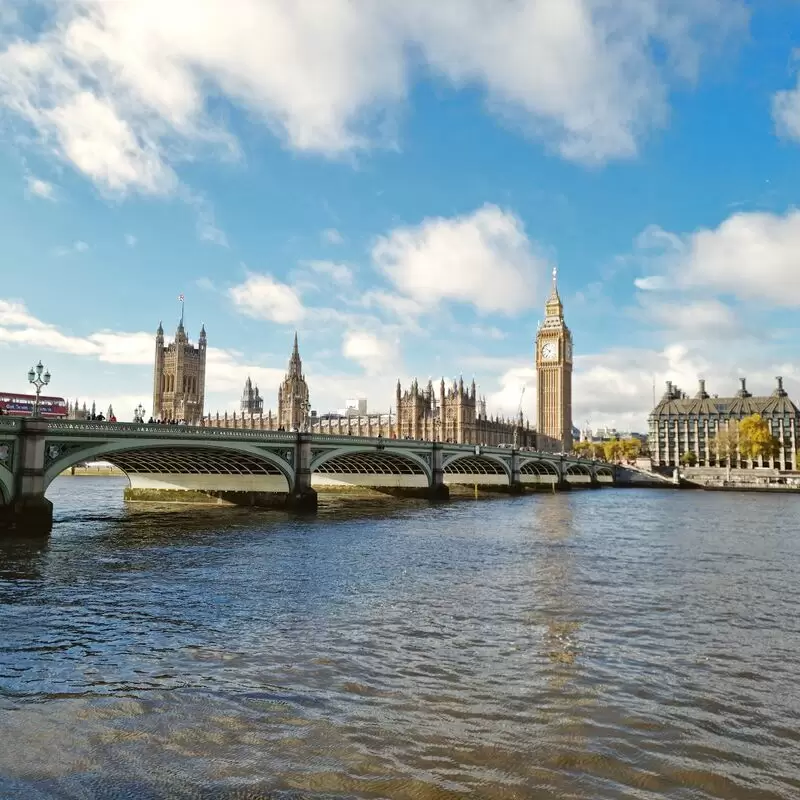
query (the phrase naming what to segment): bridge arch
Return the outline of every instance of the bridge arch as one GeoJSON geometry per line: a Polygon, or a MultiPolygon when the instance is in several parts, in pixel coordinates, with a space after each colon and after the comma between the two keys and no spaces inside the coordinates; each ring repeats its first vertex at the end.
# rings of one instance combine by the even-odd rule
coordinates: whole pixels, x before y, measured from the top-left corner
{"type": "Polygon", "coordinates": [[[519,469],[520,475],[552,476],[559,477],[559,469],[553,461],[542,459],[528,459],[521,463],[519,469]]]}
{"type": "Polygon", "coordinates": [[[610,478],[613,482],[614,476],[614,470],[612,466],[607,464],[600,465],[596,465],[594,473],[596,478],[610,478]]]}
{"type": "Polygon", "coordinates": [[[578,462],[573,462],[566,466],[565,473],[566,475],[575,476],[592,476],[592,469],[589,464],[578,462]]]}
{"type": "Polygon", "coordinates": [[[504,475],[508,482],[511,483],[511,468],[507,461],[493,454],[482,452],[479,456],[472,452],[452,454],[446,457],[443,463],[443,470],[445,474],[465,474],[477,476],[482,475],[504,475]]]}
{"type": "MultiPolygon", "coordinates": [[[[294,475],[292,466],[275,454],[246,443],[220,442],[188,442],[184,440],[169,440],[147,441],[113,440],[79,449],[67,450],[47,467],[44,478],[45,490],[59,474],[80,462],[95,460],[105,460],[120,468],[128,478],[133,474],[255,475],[280,477],[287,483],[282,491],[292,491],[294,484],[294,475]]],[[[47,446],[59,446],[58,442],[50,442],[47,446]]]]}
{"type": "Polygon", "coordinates": [[[373,475],[412,475],[423,476],[428,486],[432,484],[432,473],[429,464],[417,454],[407,450],[402,450],[389,447],[372,448],[345,447],[325,452],[312,460],[310,467],[312,473],[328,474],[373,475]]]}

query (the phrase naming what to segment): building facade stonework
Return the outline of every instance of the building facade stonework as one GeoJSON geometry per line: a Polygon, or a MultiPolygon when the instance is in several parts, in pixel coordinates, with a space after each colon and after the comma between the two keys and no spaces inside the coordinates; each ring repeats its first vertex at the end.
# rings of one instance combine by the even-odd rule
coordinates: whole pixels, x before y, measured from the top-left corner
{"type": "Polygon", "coordinates": [[[184,421],[191,426],[199,424],[203,417],[207,343],[205,327],[201,327],[197,348],[191,344],[186,334],[182,316],[173,342],[165,346],[163,327],[160,323],[156,334],[152,415],[154,419],[184,421]]]}
{"type": "Polygon", "coordinates": [[[309,390],[308,385],[302,371],[302,363],[299,353],[297,334],[295,333],[293,349],[285,378],[278,390],[278,423],[280,428],[291,431],[305,429],[310,409],[309,390]]]}
{"type": "Polygon", "coordinates": [[[245,384],[239,412],[210,415],[201,420],[205,426],[270,430],[307,430],[313,433],[424,440],[493,446],[502,445],[568,452],[572,447],[572,335],[565,323],[554,270],[552,291],[545,304],[546,317],[536,337],[537,397],[538,425],[536,429],[523,419],[522,410],[512,419],[487,415],[485,398],[478,398],[474,379],[468,387],[461,378],[448,386],[442,378],[436,390],[431,380],[424,387],[415,379],[405,391],[398,380],[394,401],[394,412],[371,414],[358,413],[311,415],[309,386],[303,373],[296,333],[286,375],[278,390],[277,412],[264,411],[263,400],[249,378],[245,384]]]}
{"type": "Polygon", "coordinates": [[[463,378],[447,387],[443,379],[439,382],[438,393],[434,392],[433,382],[429,380],[426,387],[421,389],[417,380],[413,381],[409,389],[403,391],[399,380],[396,389],[396,418],[394,431],[397,438],[485,445],[516,444],[520,447],[535,447],[535,433],[523,421],[521,411],[518,419],[510,420],[487,416],[485,398],[478,399],[474,379],[469,387],[464,386],[463,378]]]}
{"type": "Polygon", "coordinates": [[[258,385],[254,387],[250,377],[246,380],[240,405],[240,410],[243,415],[258,415],[263,414],[263,399],[260,395],[258,385]]]}
{"type": "Polygon", "coordinates": [[[747,463],[741,462],[741,466],[765,466],[785,470],[797,470],[798,427],[800,423],[800,412],[784,390],[782,378],[777,377],[775,390],[769,396],[754,396],[747,390],[745,378],[740,378],[740,388],[734,397],[710,396],[706,390],[705,381],[700,379],[697,393],[691,398],[670,381],[666,385],[666,391],[649,416],[649,443],[652,461],[655,467],[678,467],[686,454],[692,453],[698,467],[716,467],[724,465],[724,457],[720,459],[715,451],[714,440],[720,431],[733,429],[745,417],[758,413],[769,424],[772,434],[780,442],[776,457],[747,463]]]}
{"type": "Polygon", "coordinates": [[[545,305],[545,319],[538,329],[536,340],[537,397],[537,448],[544,451],[557,452],[570,452],[573,446],[572,405],[572,378],[573,348],[572,335],[564,320],[563,307],[557,288],[557,273],[554,268],[552,289],[545,305]]]}

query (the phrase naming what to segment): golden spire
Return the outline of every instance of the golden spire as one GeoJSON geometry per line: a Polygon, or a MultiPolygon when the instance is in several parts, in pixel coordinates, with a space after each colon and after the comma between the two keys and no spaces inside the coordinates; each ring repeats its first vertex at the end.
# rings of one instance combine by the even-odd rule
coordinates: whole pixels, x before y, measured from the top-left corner
{"type": "Polygon", "coordinates": [[[552,286],[550,295],[547,299],[545,304],[546,318],[551,318],[555,317],[559,319],[563,317],[563,306],[558,292],[557,281],[557,267],[554,266],[552,272],[552,286]]]}

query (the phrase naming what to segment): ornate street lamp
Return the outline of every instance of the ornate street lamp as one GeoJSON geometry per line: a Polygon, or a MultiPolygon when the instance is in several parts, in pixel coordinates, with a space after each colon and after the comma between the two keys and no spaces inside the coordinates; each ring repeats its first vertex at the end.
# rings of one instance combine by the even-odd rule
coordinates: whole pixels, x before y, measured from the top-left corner
{"type": "Polygon", "coordinates": [[[144,418],[145,410],[140,402],[137,408],[134,409],[134,415],[133,419],[134,423],[144,423],[144,418]]]}
{"type": "Polygon", "coordinates": [[[302,399],[300,403],[300,409],[302,413],[302,418],[300,428],[301,432],[308,432],[309,428],[309,421],[310,401],[306,399],[302,399]]]}
{"type": "Polygon", "coordinates": [[[44,368],[40,360],[35,368],[31,368],[28,373],[28,379],[31,384],[35,386],[36,390],[36,397],[32,416],[37,417],[39,414],[39,400],[42,387],[49,384],[51,376],[48,370],[43,372],[44,368]]]}

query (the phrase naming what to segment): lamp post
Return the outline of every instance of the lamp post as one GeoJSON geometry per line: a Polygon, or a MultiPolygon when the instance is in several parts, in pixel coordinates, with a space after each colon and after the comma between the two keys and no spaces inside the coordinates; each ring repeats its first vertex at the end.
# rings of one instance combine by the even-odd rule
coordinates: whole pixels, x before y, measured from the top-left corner
{"type": "Polygon", "coordinates": [[[39,414],[39,405],[40,395],[42,387],[49,384],[51,376],[49,371],[45,371],[41,361],[39,361],[35,368],[31,368],[28,373],[28,379],[31,384],[35,386],[36,390],[36,397],[32,416],[37,417],[39,414]]]}
{"type": "Polygon", "coordinates": [[[133,419],[134,423],[144,423],[144,418],[145,410],[140,402],[137,408],[134,409],[134,414],[133,419]]]}
{"type": "Polygon", "coordinates": [[[308,399],[302,399],[300,403],[300,409],[302,414],[302,418],[300,427],[300,431],[304,432],[308,432],[309,428],[309,419],[310,403],[308,399]]]}

